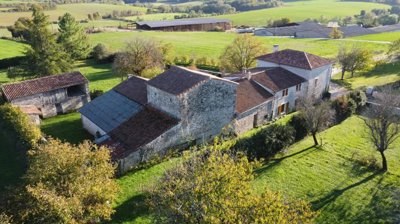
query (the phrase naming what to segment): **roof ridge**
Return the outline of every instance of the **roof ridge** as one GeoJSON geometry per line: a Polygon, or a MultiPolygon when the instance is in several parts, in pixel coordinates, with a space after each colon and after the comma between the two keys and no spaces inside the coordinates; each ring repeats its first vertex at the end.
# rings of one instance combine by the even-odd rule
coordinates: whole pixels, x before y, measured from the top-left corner
{"type": "Polygon", "coordinates": [[[5,86],[13,85],[18,84],[29,82],[36,81],[42,79],[50,78],[59,76],[64,75],[72,74],[75,73],[79,73],[81,75],[88,81],[86,77],[79,71],[73,71],[71,72],[61,73],[57,74],[49,75],[41,77],[40,77],[29,79],[18,81],[7,83],[1,85],[2,87],[5,86]]]}
{"type": "Polygon", "coordinates": [[[301,52],[303,52],[308,63],[310,69],[314,69],[313,68],[309,59],[308,54],[307,52],[303,51],[301,52]]]}
{"type": "Polygon", "coordinates": [[[190,72],[195,73],[199,75],[205,76],[211,79],[214,79],[227,82],[235,84],[236,84],[238,83],[225,79],[221,78],[205,72],[194,70],[181,66],[173,66],[175,67],[183,69],[190,72]]]}

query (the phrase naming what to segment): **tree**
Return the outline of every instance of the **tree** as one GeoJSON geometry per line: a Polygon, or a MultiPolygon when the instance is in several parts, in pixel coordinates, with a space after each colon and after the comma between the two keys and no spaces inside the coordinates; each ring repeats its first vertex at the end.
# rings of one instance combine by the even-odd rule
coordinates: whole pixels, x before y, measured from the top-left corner
{"type": "Polygon", "coordinates": [[[394,59],[397,59],[399,57],[400,53],[400,39],[397,40],[393,42],[392,43],[389,48],[388,53],[387,51],[388,56],[394,59]]]}
{"type": "Polygon", "coordinates": [[[104,45],[105,44],[100,43],[93,48],[92,55],[96,61],[100,62],[108,58],[110,55],[109,49],[104,45]]]}
{"type": "Polygon", "coordinates": [[[341,80],[342,78],[343,81],[345,72],[348,71],[351,73],[351,77],[353,77],[355,72],[361,70],[368,68],[370,66],[372,59],[372,53],[367,49],[362,48],[360,47],[354,46],[351,48],[347,48],[341,47],[338,54],[337,58],[340,65],[341,65],[342,73],[341,80]]]}
{"type": "Polygon", "coordinates": [[[343,38],[343,32],[338,29],[337,27],[333,27],[332,30],[332,31],[329,35],[330,38],[335,39],[339,39],[343,38]]]}
{"type": "Polygon", "coordinates": [[[29,40],[29,28],[32,24],[32,20],[26,17],[20,17],[14,24],[13,26],[9,26],[7,27],[8,31],[10,31],[13,38],[22,38],[25,40],[29,40]]]}
{"type": "Polygon", "coordinates": [[[121,80],[129,74],[133,74],[138,76],[142,76],[145,70],[156,68],[163,68],[165,64],[165,58],[166,52],[164,52],[163,44],[147,39],[137,37],[128,43],[125,48],[124,52],[117,53],[116,57],[113,64],[113,70],[115,74],[121,77],[121,80]]]}
{"type": "Polygon", "coordinates": [[[155,213],[154,217],[158,223],[307,223],[311,221],[315,215],[311,210],[309,205],[303,201],[293,201],[285,200],[281,194],[272,192],[268,190],[261,196],[252,193],[251,182],[254,178],[253,172],[258,163],[250,163],[247,158],[221,151],[220,149],[210,149],[198,153],[194,153],[186,156],[184,162],[180,164],[174,169],[168,170],[150,192],[150,206],[155,213]]]}
{"type": "Polygon", "coordinates": [[[318,132],[329,126],[332,121],[333,116],[333,112],[329,103],[325,101],[318,102],[314,99],[309,97],[310,98],[305,98],[299,99],[299,108],[301,115],[304,119],[307,130],[312,136],[314,141],[314,145],[319,145],[316,135],[318,132]]]}
{"type": "Polygon", "coordinates": [[[71,14],[67,13],[60,18],[58,23],[59,27],[58,32],[59,30],[59,34],[57,42],[64,46],[65,51],[70,55],[72,59],[85,59],[89,55],[91,47],[89,43],[89,40],[83,28],[75,19],[71,14]]]}
{"type": "Polygon", "coordinates": [[[387,149],[391,147],[394,142],[399,136],[400,132],[400,128],[399,117],[396,113],[396,107],[400,107],[400,97],[393,92],[391,88],[386,88],[388,89],[384,89],[381,95],[377,97],[377,103],[369,106],[364,113],[364,122],[367,129],[367,137],[370,142],[374,145],[376,149],[380,154],[382,158],[382,170],[387,172],[387,161],[384,153],[387,149]]]}
{"type": "Polygon", "coordinates": [[[236,72],[256,66],[256,57],[267,52],[263,45],[257,38],[252,36],[248,34],[243,34],[245,35],[240,35],[236,37],[232,44],[226,47],[222,54],[220,58],[221,67],[225,69],[230,72],[236,72]]]}
{"type": "Polygon", "coordinates": [[[43,76],[61,73],[65,72],[70,70],[72,64],[69,56],[63,49],[63,47],[56,43],[55,35],[50,32],[48,28],[50,24],[48,20],[48,16],[44,15],[44,13],[36,8],[33,8],[33,15],[32,24],[29,28],[29,39],[28,43],[30,46],[25,53],[27,59],[23,66],[26,72],[38,76],[43,76]]]}
{"type": "Polygon", "coordinates": [[[86,141],[77,146],[51,139],[46,143],[41,145],[35,149],[28,151],[28,162],[29,166],[27,172],[24,177],[25,184],[8,206],[8,213],[13,215],[13,219],[18,223],[97,223],[109,219],[113,212],[112,203],[116,196],[117,186],[114,177],[114,168],[110,161],[110,155],[109,150],[103,147],[99,148],[88,141],[86,141]]]}

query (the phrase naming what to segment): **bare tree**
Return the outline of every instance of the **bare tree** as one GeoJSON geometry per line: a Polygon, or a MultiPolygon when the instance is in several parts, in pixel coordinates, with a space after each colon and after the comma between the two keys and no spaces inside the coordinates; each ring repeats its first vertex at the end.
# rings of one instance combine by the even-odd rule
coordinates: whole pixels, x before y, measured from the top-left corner
{"type": "Polygon", "coordinates": [[[381,94],[377,98],[376,104],[372,104],[368,107],[364,113],[364,122],[367,129],[367,137],[370,142],[374,145],[376,149],[380,154],[382,158],[382,170],[387,172],[387,161],[386,157],[384,153],[394,142],[399,136],[400,132],[400,128],[399,117],[396,111],[400,104],[400,97],[394,93],[391,88],[385,88],[381,94]]]}
{"type": "Polygon", "coordinates": [[[123,79],[125,77],[129,74],[133,74],[138,76],[142,76],[144,71],[148,69],[156,68],[157,67],[162,68],[164,65],[165,59],[164,55],[166,54],[165,49],[162,44],[151,40],[137,37],[131,41],[126,44],[125,51],[117,53],[116,57],[114,61],[113,68],[114,73],[119,76],[123,79]]]}
{"type": "Polygon", "coordinates": [[[256,57],[265,53],[266,49],[263,47],[263,43],[259,41],[256,37],[248,35],[249,34],[240,35],[236,37],[232,44],[228,45],[220,57],[221,67],[230,72],[235,72],[255,66],[256,62],[256,57]]]}
{"type": "Polygon", "coordinates": [[[298,108],[305,121],[305,125],[308,131],[313,137],[314,145],[319,145],[316,135],[320,131],[327,127],[332,121],[334,115],[329,102],[325,101],[318,102],[312,97],[305,98],[299,99],[299,103],[298,108]]]}

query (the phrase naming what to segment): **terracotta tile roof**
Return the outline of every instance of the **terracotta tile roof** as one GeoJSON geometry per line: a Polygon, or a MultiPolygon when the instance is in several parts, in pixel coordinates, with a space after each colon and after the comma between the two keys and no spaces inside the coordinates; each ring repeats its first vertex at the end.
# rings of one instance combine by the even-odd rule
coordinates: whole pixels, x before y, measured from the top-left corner
{"type": "Polygon", "coordinates": [[[29,115],[42,115],[42,112],[34,105],[17,105],[17,107],[19,107],[22,112],[29,115]]]}
{"type": "MultiPolygon", "coordinates": [[[[143,110],[110,132],[109,135],[114,141],[119,142],[123,145],[123,148],[130,152],[133,151],[157,138],[171,128],[178,124],[179,121],[173,118],[168,115],[150,107],[148,107],[143,110]]],[[[123,156],[120,152],[120,156],[123,156]]]]}
{"type": "Polygon", "coordinates": [[[34,79],[19,82],[15,83],[7,84],[2,85],[2,90],[5,96],[8,100],[12,100],[23,97],[34,95],[40,93],[46,92],[62,88],[66,88],[71,86],[83,84],[89,81],[79,72],[72,72],[70,73],[66,73],[57,75],[53,75],[34,79]]]}
{"type": "Polygon", "coordinates": [[[277,68],[271,68],[267,69],[262,72],[256,73],[251,76],[251,79],[255,81],[265,87],[275,92],[300,84],[306,81],[305,79],[289,71],[279,67],[275,67],[277,68]]]}
{"type": "Polygon", "coordinates": [[[273,97],[273,95],[259,85],[253,81],[242,78],[236,81],[240,84],[237,88],[236,103],[236,112],[238,113],[242,113],[263,103],[267,101],[273,97]]]}
{"type": "Polygon", "coordinates": [[[278,64],[286,65],[300,68],[310,70],[327,65],[332,63],[332,61],[328,59],[315,55],[301,51],[294,50],[288,49],[283,50],[257,57],[257,59],[278,64]]]}
{"type": "Polygon", "coordinates": [[[203,72],[188,69],[183,67],[177,66],[172,66],[172,67],[149,81],[148,84],[166,92],[170,93],[174,95],[179,95],[188,91],[199,84],[208,80],[213,79],[221,80],[222,81],[235,84],[234,82],[214,76],[210,74],[203,72]]]}
{"type": "Polygon", "coordinates": [[[134,101],[135,101],[143,105],[147,104],[148,100],[147,99],[147,81],[149,80],[140,77],[134,76],[133,76],[126,80],[115,87],[114,90],[119,93],[134,101]]]}

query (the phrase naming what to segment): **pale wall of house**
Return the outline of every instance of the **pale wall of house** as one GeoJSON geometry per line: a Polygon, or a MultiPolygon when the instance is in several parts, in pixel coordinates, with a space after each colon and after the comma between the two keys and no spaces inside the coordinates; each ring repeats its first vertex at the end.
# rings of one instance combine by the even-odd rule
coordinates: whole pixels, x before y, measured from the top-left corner
{"type": "Polygon", "coordinates": [[[328,65],[318,68],[312,70],[308,70],[294,67],[285,65],[280,65],[273,63],[260,60],[257,60],[257,67],[281,67],[296,74],[305,79],[308,80],[307,87],[307,93],[309,97],[313,95],[317,97],[321,97],[323,92],[328,91],[332,73],[332,64],[328,65]],[[315,79],[318,78],[318,82],[315,86],[315,79]]]}
{"type": "Polygon", "coordinates": [[[101,136],[105,135],[107,133],[99,127],[89,119],[85,116],[81,114],[81,117],[83,128],[88,131],[91,135],[96,136],[96,133],[99,132],[101,136]]]}
{"type": "Polygon", "coordinates": [[[155,108],[156,108],[167,113],[172,116],[179,119],[181,118],[181,109],[182,103],[180,97],[176,96],[149,85],[147,85],[147,91],[148,103],[155,108]]]}

